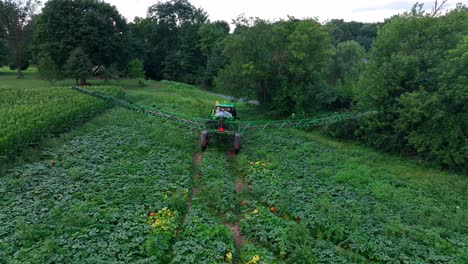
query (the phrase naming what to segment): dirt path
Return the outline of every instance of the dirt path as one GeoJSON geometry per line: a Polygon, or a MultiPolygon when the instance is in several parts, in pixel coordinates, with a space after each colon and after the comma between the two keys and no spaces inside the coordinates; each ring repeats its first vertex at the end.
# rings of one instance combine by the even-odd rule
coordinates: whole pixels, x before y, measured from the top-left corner
{"type": "Polygon", "coordinates": [[[239,229],[239,221],[235,222],[237,223],[230,224],[226,223],[224,225],[230,229],[233,235],[235,244],[238,249],[242,248],[242,247],[244,243],[244,235],[241,234],[239,229]]]}
{"type": "MultiPolygon", "coordinates": [[[[237,201],[242,201],[248,198],[249,194],[249,187],[245,181],[241,170],[239,170],[239,165],[236,158],[236,154],[232,151],[227,151],[227,156],[229,157],[228,164],[228,170],[234,178],[234,184],[235,190],[238,198],[237,201]]],[[[225,223],[224,225],[231,230],[234,238],[235,244],[238,250],[241,250],[244,244],[245,239],[245,235],[241,233],[240,228],[240,223],[242,216],[240,212],[237,212],[237,218],[235,222],[231,223],[225,223]]]]}
{"type": "MultiPolygon", "coordinates": [[[[202,153],[197,152],[193,154],[193,172],[194,170],[193,183],[194,183],[200,178],[201,174],[200,167],[202,160],[202,153]]],[[[195,184],[193,184],[190,197],[189,198],[187,201],[187,212],[190,208],[194,197],[195,198],[197,196],[200,190],[195,184]]]]}

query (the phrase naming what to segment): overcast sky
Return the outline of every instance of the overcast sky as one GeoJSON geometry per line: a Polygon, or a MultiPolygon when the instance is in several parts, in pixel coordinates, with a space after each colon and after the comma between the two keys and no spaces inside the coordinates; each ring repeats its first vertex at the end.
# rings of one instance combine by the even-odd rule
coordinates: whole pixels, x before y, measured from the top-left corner
{"type": "MultiPolygon", "coordinates": [[[[229,22],[241,14],[273,20],[279,18],[285,18],[289,15],[299,18],[312,17],[318,17],[321,22],[334,18],[340,18],[349,21],[374,22],[381,21],[394,15],[409,10],[417,0],[311,0],[189,0],[195,7],[202,7],[209,15],[211,21],[220,20],[224,20],[229,22]]],[[[145,17],[148,7],[158,2],[158,0],[104,0],[117,7],[120,13],[124,15],[130,23],[135,16],[145,17]]],[[[449,0],[448,8],[453,8],[457,2],[461,2],[468,6],[468,0],[449,0]]],[[[433,1],[421,0],[419,2],[426,2],[426,7],[430,7],[433,1]]]]}

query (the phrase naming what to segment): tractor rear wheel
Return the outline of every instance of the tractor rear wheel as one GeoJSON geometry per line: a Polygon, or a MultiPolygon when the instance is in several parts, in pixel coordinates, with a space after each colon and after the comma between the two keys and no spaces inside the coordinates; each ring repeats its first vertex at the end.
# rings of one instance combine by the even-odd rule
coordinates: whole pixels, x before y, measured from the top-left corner
{"type": "Polygon", "coordinates": [[[207,147],[208,145],[208,133],[207,131],[203,131],[200,136],[200,141],[201,141],[200,145],[203,152],[207,147]]]}
{"type": "Polygon", "coordinates": [[[238,133],[236,133],[234,137],[234,151],[237,155],[239,153],[240,149],[240,134],[238,133]]]}

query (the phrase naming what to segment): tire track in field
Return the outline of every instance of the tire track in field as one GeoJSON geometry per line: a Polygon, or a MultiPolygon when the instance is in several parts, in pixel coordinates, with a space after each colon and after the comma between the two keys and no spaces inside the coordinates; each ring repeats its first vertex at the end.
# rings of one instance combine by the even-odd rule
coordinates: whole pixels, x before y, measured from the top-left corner
{"type": "MultiPolygon", "coordinates": [[[[202,153],[198,152],[195,152],[192,157],[193,164],[192,165],[193,175],[191,191],[186,203],[187,208],[182,220],[181,223],[184,223],[186,219],[187,215],[191,208],[193,199],[197,196],[200,190],[200,188],[196,186],[195,185],[198,179],[200,178],[201,174],[200,166],[203,158],[202,153]]],[[[182,233],[183,229],[183,224],[181,224],[178,229],[176,235],[177,236],[178,236],[182,233]]]]}
{"type": "MultiPolygon", "coordinates": [[[[235,177],[234,182],[235,189],[237,196],[237,201],[239,202],[245,198],[244,196],[249,193],[249,187],[246,182],[239,169],[238,165],[236,158],[236,154],[232,151],[228,149],[227,154],[228,158],[229,157],[227,165],[227,169],[230,174],[235,177]]],[[[235,244],[239,252],[241,250],[244,244],[245,239],[245,235],[240,232],[240,222],[242,218],[241,212],[237,211],[236,216],[237,218],[235,222],[231,223],[224,223],[225,226],[230,229],[234,238],[235,244]]]]}
{"type": "Polygon", "coordinates": [[[203,156],[202,157],[202,153],[198,152],[195,152],[193,156],[193,166],[194,174],[192,188],[191,195],[187,203],[187,206],[189,210],[193,199],[194,198],[198,195],[198,194],[200,190],[199,187],[195,186],[195,184],[200,177],[201,175],[201,170],[200,168],[203,156]]]}

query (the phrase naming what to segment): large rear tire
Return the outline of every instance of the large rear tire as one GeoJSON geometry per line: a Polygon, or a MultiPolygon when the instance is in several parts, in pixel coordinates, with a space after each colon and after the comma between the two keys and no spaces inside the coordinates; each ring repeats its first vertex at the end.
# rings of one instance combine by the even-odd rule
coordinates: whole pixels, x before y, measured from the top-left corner
{"type": "Polygon", "coordinates": [[[236,133],[234,137],[234,151],[237,155],[239,153],[240,149],[240,134],[238,133],[236,133]]]}
{"type": "Polygon", "coordinates": [[[200,136],[200,139],[201,143],[200,141],[201,150],[203,151],[207,148],[208,144],[208,133],[207,131],[203,131],[200,136]]]}

